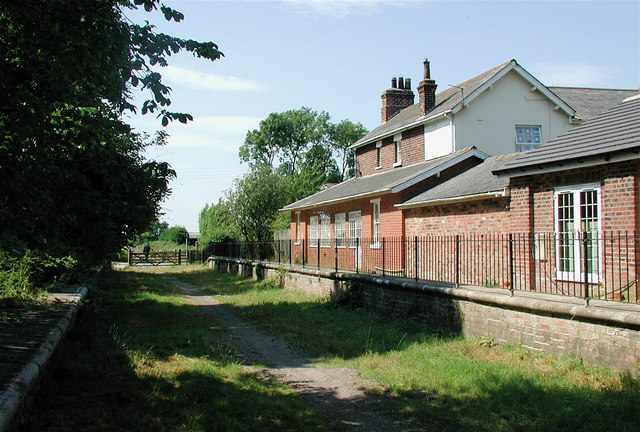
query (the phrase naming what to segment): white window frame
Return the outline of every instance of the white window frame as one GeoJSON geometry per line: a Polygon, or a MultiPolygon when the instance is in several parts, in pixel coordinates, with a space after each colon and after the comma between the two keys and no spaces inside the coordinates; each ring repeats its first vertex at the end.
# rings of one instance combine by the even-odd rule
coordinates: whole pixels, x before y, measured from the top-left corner
{"type": "MultiPolygon", "coordinates": [[[[591,226],[588,233],[600,240],[602,218],[601,213],[602,209],[601,190],[600,184],[595,183],[574,186],[560,187],[554,189],[554,228],[556,240],[556,278],[560,280],[580,282],[585,281],[582,272],[582,265],[583,245],[579,238],[579,233],[584,231],[586,223],[595,222],[595,228],[591,226]],[[591,203],[581,202],[581,198],[595,191],[595,200],[591,203]],[[570,197],[571,203],[566,206],[562,196],[570,197]],[[569,228],[561,226],[562,222],[571,224],[569,228]],[[562,212],[565,217],[560,218],[562,212]],[[588,211],[589,215],[585,216],[588,211]]],[[[589,270],[588,281],[592,283],[599,283],[601,278],[600,272],[602,268],[602,246],[599,240],[591,245],[593,257],[589,259],[592,263],[589,270]],[[598,266],[594,272],[594,265],[598,266]]]]}
{"type": "Polygon", "coordinates": [[[376,144],[376,169],[378,169],[382,168],[382,141],[378,141],[376,144]]]}
{"type": "Polygon", "coordinates": [[[358,242],[361,247],[361,211],[350,211],[348,216],[349,218],[349,248],[356,248],[358,242]],[[356,239],[360,240],[359,243],[356,239]]]}
{"type": "Polygon", "coordinates": [[[310,216],[309,221],[309,247],[317,247],[318,238],[319,230],[319,216],[310,216]]]}
{"type": "Polygon", "coordinates": [[[334,215],[334,235],[336,247],[341,248],[346,248],[346,213],[338,213],[334,215]]]}
{"type": "Polygon", "coordinates": [[[320,247],[331,247],[331,215],[324,213],[320,213],[320,247]]]}
{"type": "Polygon", "coordinates": [[[372,205],[371,226],[371,234],[372,238],[370,248],[380,248],[381,232],[381,225],[380,220],[381,214],[380,207],[381,199],[377,198],[370,201],[372,205]]]}
{"type": "Polygon", "coordinates": [[[395,161],[393,165],[393,167],[403,166],[402,165],[402,142],[400,141],[394,141],[395,149],[395,161]]]}
{"type": "Polygon", "coordinates": [[[531,150],[538,147],[543,143],[542,128],[540,125],[515,125],[515,148],[516,152],[531,150]]]}
{"type": "Polygon", "coordinates": [[[301,238],[301,229],[300,231],[301,225],[301,216],[299,211],[297,212],[296,213],[296,218],[295,231],[296,229],[295,238],[295,243],[296,245],[300,244],[301,238]]]}

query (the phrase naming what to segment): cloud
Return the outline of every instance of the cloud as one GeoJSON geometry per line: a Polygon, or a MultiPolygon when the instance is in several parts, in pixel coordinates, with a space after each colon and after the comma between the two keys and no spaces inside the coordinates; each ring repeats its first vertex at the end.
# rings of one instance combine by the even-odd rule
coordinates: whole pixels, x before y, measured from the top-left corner
{"type": "Polygon", "coordinates": [[[403,6],[410,3],[414,3],[418,0],[282,0],[283,5],[305,15],[313,15],[330,16],[338,18],[344,18],[350,15],[360,15],[373,13],[383,6],[403,6]]]}
{"type": "Polygon", "coordinates": [[[212,116],[208,117],[194,117],[194,120],[185,125],[174,122],[166,128],[169,137],[167,147],[172,148],[192,148],[196,147],[205,148],[215,148],[221,151],[237,153],[239,147],[244,141],[247,131],[258,128],[261,119],[256,117],[230,116],[212,116]]]}
{"type": "Polygon", "coordinates": [[[610,68],[583,63],[552,63],[547,62],[543,63],[535,63],[531,69],[536,77],[544,84],[550,86],[594,87],[603,87],[603,84],[607,82],[613,73],[610,68]]]}
{"type": "Polygon", "coordinates": [[[167,66],[160,71],[163,77],[168,81],[178,83],[194,89],[200,89],[218,91],[260,91],[265,90],[266,86],[254,81],[231,76],[223,76],[199,72],[176,66],[167,66]]]}

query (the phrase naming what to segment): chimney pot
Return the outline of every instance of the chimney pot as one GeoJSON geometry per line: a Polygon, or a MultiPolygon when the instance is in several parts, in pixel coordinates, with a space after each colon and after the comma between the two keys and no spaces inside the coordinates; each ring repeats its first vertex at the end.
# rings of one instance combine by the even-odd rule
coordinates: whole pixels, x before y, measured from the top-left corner
{"type": "Polygon", "coordinates": [[[411,78],[405,78],[405,89],[410,90],[411,90],[411,78]]]}
{"type": "Polygon", "coordinates": [[[404,83],[404,78],[402,77],[398,77],[398,87],[399,89],[403,89],[405,88],[404,83]]]}
{"type": "Polygon", "coordinates": [[[394,76],[391,80],[391,88],[397,88],[397,78],[395,77],[394,76]]]}
{"type": "Polygon", "coordinates": [[[424,79],[430,79],[430,63],[428,59],[428,58],[423,62],[424,66],[424,79]]]}

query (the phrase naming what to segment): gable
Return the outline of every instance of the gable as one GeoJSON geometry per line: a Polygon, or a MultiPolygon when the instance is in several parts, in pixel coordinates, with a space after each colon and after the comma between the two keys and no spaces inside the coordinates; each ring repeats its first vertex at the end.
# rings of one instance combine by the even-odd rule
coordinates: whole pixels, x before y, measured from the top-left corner
{"type": "Polygon", "coordinates": [[[540,97],[548,99],[557,109],[561,110],[571,117],[575,115],[575,111],[566,103],[518,64],[516,60],[511,60],[495,67],[455,86],[451,85],[436,94],[436,103],[435,108],[424,116],[420,116],[420,105],[416,104],[404,109],[387,122],[383,123],[356,142],[349,148],[356,148],[414,127],[441,118],[447,114],[459,112],[484,92],[488,90],[510,72],[514,71],[529,87],[540,93],[540,97]]]}

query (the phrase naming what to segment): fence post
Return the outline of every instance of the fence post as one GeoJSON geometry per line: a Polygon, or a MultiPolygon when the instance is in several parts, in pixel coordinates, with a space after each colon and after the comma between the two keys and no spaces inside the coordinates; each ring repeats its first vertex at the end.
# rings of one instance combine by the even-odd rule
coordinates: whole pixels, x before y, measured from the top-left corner
{"type": "Polygon", "coordinates": [[[335,261],[335,270],[337,273],[338,269],[338,249],[337,242],[338,241],[334,240],[335,261]]]}
{"type": "Polygon", "coordinates": [[[181,252],[180,250],[176,250],[178,261],[178,265],[181,265],[181,252]]]}
{"type": "Polygon", "coordinates": [[[280,240],[276,240],[276,249],[278,257],[278,264],[282,263],[281,262],[280,251],[280,240]]]}
{"type": "Polygon", "coordinates": [[[459,285],[460,275],[460,236],[459,234],[455,236],[455,249],[456,253],[455,270],[455,283],[457,287],[459,285]]]}
{"type": "Polygon", "coordinates": [[[128,256],[127,261],[128,259],[128,265],[132,265],[132,254],[131,249],[128,248],[127,250],[128,252],[128,256]]]}
{"type": "Polygon", "coordinates": [[[308,242],[304,239],[302,239],[302,267],[305,268],[306,258],[308,258],[306,255],[306,247],[308,247],[308,242]]]}
{"type": "Polygon", "coordinates": [[[289,252],[289,264],[291,267],[292,263],[292,240],[290,239],[288,240],[289,252]]]}
{"type": "Polygon", "coordinates": [[[508,248],[509,270],[509,278],[510,290],[511,296],[513,296],[515,287],[514,270],[513,247],[513,235],[511,232],[508,236],[508,248]]]}
{"type": "Polygon", "coordinates": [[[320,267],[320,240],[318,237],[317,242],[317,268],[319,271],[320,267]]]}
{"type": "Polygon", "coordinates": [[[418,252],[418,236],[414,236],[414,259],[415,275],[415,279],[418,280],[419,278],[419,273],[418,252]]]}
{"type": "Polygon", "coordinates": [[[360,255],[360,238],[358,237],[356,237],[356,241],[355,260],[355,269],[357,274],[359,273],[360,255]]]}
{"type": "Polygon", "coordinates": [[[589,261],[588,253],[589,233],[586,231],[582,232],[583,252],[583,261],[582,265],[584,274],[584,295],[585,303],[588,307],[589,303],[589,272],[588,259],[589,261]]]}
{"type": "Polygon", "coordinates": [[[381,240],[382,244],[382,275],[385,276],[385,240],[384,236],[381,240]]]}

